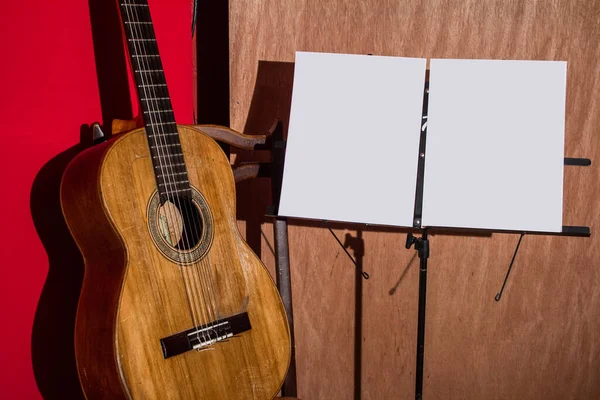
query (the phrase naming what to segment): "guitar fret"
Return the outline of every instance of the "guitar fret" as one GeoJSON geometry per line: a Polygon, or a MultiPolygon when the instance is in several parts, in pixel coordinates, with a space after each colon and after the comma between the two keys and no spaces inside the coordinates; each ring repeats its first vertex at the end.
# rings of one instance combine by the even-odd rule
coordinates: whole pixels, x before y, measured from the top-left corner
{"type": "Polygon", "coordinates": [[[134,4],[120,3],[121,6],[136,7],[144,7],[148,8],[148,5],[146,4],[134,4]]]}
{"type": "MultiPolygon", "coordinates": [[[[147,134],[148,137],[154,140],[154,136],[176,136],[179,134],[177,133],[159,133],[155,134],[147,134]]],[[[158,140],[160,140],[159,138],[158,140]]]]}
{"type": "Polygon", "coordinates": [[[128,41],[139,42],[148,42],[152,41],[152,42],[156,41],[156,39],[146,38],[142,39],[128,39],[128,41]]]}
{"type": "Polygon", "coordinates": [[[147,98],[143,98],[139,99],[142,101],[157,100],[168,100],[171,98],[167,97],[151,97],[147,98]]]}
{"type": "Polygon", "coordinates": [[[174,153],[176,154],[170,154],[160,155],[152,156],[153,159],[156,159],[172,157],[183,157],[183,155],[179,153],[180,154],[174,153]]]}
{"type": "Polygon", "coordinates": [[[143,73],[148,73],[165,72],[161,69],[155,69],[153,70],[134,70],[134,72],[138,73],[145,72],[143,73]]]}
{"type": "Polygon", "coordinates": [[[187,172],[179,172],[177,173],[165,174],[161,174],[157,175],[157,179],[158,178],[165,176],[170,177],[168,176],[174,177],[176,176],[187,175],[187,172]]]}
{"type": "Polygon", "coordinates": [[[164,84],[143,84],[139,85],[136,86],[140,87],[165,87],[168,85],[164,84]]]}
{"type": "Polygon", "coordinates": [[[173,110],[171,109],[166,109],[168,110],[163,110],[149,111],[145,111],[142,113],[146,114],[150,114],[163,113],[173,112],[173,110]]]}
{"type": "Polygon", "coordinates": [[[177,181],[174,182],[164,183],[159,183],[158,186],[178,185],[183,184],[188,184],[189,182],[189,180],[187,179],[183,180],[177,181]]]}
{"type": "Polygon", "coordinates": [[[176,143],[174,144],[157,145],[153,145],[149,147],[151,148],[166,148],[177,147],[181,147],[181,144],[176,143]]]}
{"type": "Polygon", "coordinates": [[[187,192],[191,189],[187,188],[186,189],[182,189],[166,190],[165,192],[166,194],[173,193],[183,192],[187,192]]]}
{"type": "MultiPolygon", "coordinates": [[[[174,125],[176,123],[173,121],[169,122],[164,122],[152,123],[148,123],[149,126],[155,126],[170,125],[170,124],[174,125]]],[[[163,134],[172,135],[176,135],[176,133],[165,133],[163,134]]],[[[161,135],[164,133],[159,133],[157,134],[161,135]]]]}
{"type": "Polygon", "coordinates": [[[128,24],[137,24],[152,25],[152,22],[141,22],[133,21],[135,22],[126,21],[123,23],[128,24]]]}
{"type": "Polygon", "coordinates": [[[147,54],[141,55],[137,55],[135,54],[130,56],[134,58],[140,58],[138,57],[145,58],[153,58],[160,57],[160,55],[147,54]]]}
{"type": "MultiPolygon", "coordinates": [[[[185,163],[172,163],[174,164],[169,164],[169,168],[170,167],[185,166],[185,163]]],[[[160,168],[162,168],[162,166],[160,165],[156,166],[154,166],[155,169],[160,168]]]]}

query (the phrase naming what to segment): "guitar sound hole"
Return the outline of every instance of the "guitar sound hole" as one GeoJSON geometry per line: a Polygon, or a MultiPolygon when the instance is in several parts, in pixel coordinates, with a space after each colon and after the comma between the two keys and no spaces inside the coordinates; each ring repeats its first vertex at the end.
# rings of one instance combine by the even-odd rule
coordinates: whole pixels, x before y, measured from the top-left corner
{"type": "Polygon", "coordinates": [[[168,199],[159,209],[159,219],[158,217],[159,228],[162,238],[169,246],[179,250],[186,251],[194,248],[199,242],[202,237],[203,227],[203,220],[200,212],[194,202],[189,199],[180,197],[168,199]]]}
{"type": "Polygon", "coordinates": [[[154,243],[162,254],[178,264],[188,264],[196,262],[206,254],[212,243],[213,231],[212,216],[206,200],[198,191],[192,188],[192,198],[180,197],[173,197],[160,204],[160,197],[156,191],[153,195],[148,205],[148,227],[154,243]]]}

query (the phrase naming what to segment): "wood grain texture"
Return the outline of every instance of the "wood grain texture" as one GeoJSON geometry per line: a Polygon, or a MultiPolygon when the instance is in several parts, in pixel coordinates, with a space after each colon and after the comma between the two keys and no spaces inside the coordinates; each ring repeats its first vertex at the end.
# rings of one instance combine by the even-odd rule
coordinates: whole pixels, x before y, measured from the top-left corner
{"type": "Polygon", "coordinates": [[[150,239],[147,210],[149,200],[156,188],[148,147],[143,129],[120,135],[115,141],[107,142],[79,156],[67,170],[63,183],[62,205],[71,230],[84,255],[86,263],[82,301],[78,309],[76,334],[78,369],[88,399],[114,399],[131,397],[137,399],[193,399],[272,398],[277,394],[289,362],[289,332],[283,306],[268,272],[239,235],[235,219],[235,199],[233,175],[227,159],[213,140],[191,128],[179,126],[180,136],[191,184],[201,192],[211,209],[214,235],[207,257],[198,265],[180,268],[163,256],[150,239]],[[244,311],[248,313],[252,329],[204,351],[192,351],[164,360],[159,339],[191,328],[194,323],[203,324],[222,316],[237,314],[244,311]],[[209,291],[218,300],[218,310],[207,307],[203,296],[209,291]],[[198,308],[193,321],[188,304],[188,290],[192,303],[198,308]],[[208,274],[212,274],[213,284],[208,287],[208,274]]]}
{"type": "MultiPolygon", "coordinates": [[[[264,131],[276,116],[287,123],[294,55],[296,50],[435,58],[534,59],[568,61],[565,156],[592,158],[594,164],[588,168],[565,167],[564,225],[590,225],[591,239],[525,236],[501,303],[493,299],[500,287],[519,236],[508,235],[476,236],[431,235],[426,333],[424,392],[425,399],[594,399],[600,397],[600,313],[600,240],[596,232],[600,218],[600,174],[597,167],[600,145],[600,103],[596,95],[600,84],[600,3],[596,1],[526,1],[347,0],[250,1],[230,0],[231,128],[247,132],[264,131]]],[[[299,396],[305,399],[346,399],[354,397],[354,269],[328,232],[317,225],[305,226],[297,222],[289,227],[299,396]]],[[[363,330],[361,394],[363,399],[414,399],[418,262],[410,263],[414,253],[403,248],[405,233],[365,231],[364,269],[372,275],[363,288],[363,330]]],[[[261,259],[273,269],[272,229],[266,220],[257,228],[250,215],[269,203],[268,184],[243,182],[239,191],[241,224],[248,235],[256,237],[255,229],[262,230],[261,259]]],[[[356,234],[350,226],[338,226],[337,235],[356,234]]]]}
{"type": "Polygon", "coordinates": [[[266,135],[248,135],[238,132],[226,127],[218,125],[205,125],[202,124],[198,125],[191,125],[190,127],[200,130],[215,140],[232,145],[238,148],[247,149],[253,149],[256,145],[265,144],[266,139],[266,135]]]}
{"type": "Polygon", "coordinates": [[[122,242],[116,234],[112,225],[102,212],[103,206],[96,184],[104,155],[111,143],[105,142],[82,152],[70,162],[66,169],[61,182],[61,204],[63,213],[71,234],[75,239],[84,259],[85,269],[75,324],[75,355],[80,383],[89,398],[105,398],[124,399],[121,380],[116,361],[117,355],[114,340],[114,328],[117,323],[115,312],[118,306],[121,283],[125,272],[126,256],[122,242]],[[79,310],[89,310],[84,313],[79,310]]]}
{"type": "Polygon", "coordinates": [[[140,117],[135,119],[128,120],[114,119],[111,124],[112,134],[115,135],[121,133],[127,132],[143,126],[143,122],[140,117]]]}

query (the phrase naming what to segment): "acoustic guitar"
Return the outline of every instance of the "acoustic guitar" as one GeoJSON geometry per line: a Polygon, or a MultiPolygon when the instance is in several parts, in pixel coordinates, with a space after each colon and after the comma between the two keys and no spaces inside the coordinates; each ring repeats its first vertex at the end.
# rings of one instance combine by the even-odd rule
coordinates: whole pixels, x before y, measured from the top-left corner
{"type": "Polygon", "coordinates": [[[121,16],[145,126],[94,146],[78,155],[67,167],[61,184],[61,204],[67,224],[84,257],[85,274],[76,317],[75,350],[78,372],[87,399],[270,399],[276,395],[284,379],[290,358],[290,335],[283,304],[268,271],[241,237],[236,225],[234,179],[227,157],[213,140],[198,130],[176,124],[158,50],[147,0],[119,0],[121,16]]]}

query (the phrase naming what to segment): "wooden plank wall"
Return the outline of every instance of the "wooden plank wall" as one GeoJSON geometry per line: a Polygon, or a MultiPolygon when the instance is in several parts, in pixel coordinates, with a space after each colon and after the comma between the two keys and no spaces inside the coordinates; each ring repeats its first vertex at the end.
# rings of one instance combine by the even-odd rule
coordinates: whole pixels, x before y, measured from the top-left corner
{"type": "MultiPolygon", "coordinates": [[[[599,154],[600,105],[597,94],[600,87],[600,2],[589,0],[516,1],[496,0],[437,1],[433,0],[230,0],[231,127],[248,133],[266,131],[275,117],[288,119],[295,50],[420,57],[563,60],[569,61],[565,155],[592,158],[595,164],[587,168],[567,167],[565,174],[564,225],[589,225],[594,233],[600,221],[599,154]]],[[[424,397],[430,399],[600,399],[600,236],[593,234],[591,239],[525,236],[502,301],[494,302],[519,236],[511,235],[473,236],[431,235],[425,356],[424,397]]],[[[334,225],[337,234],[354,245],[364,244],[364,268],[372,278],[357,286],[354,268],[328,231],[318,223],[291,222],[290,245],[297,347],[298,393],[304,399],[412,399],[414,395],[418,262],[404,247],[405,233],[398,231],[357,230],[354,226],[334,225]]],[[[270,198],[267,180],[241,183],[238,195],[240,225],[271,271],[274,265],[272,225],[262,217],[270,198]]],[[[343,165],[334,165],[341,177],[344,173],[343,165]]],[[[360,182],[353,183],[359,192],[360,182]]]]}

